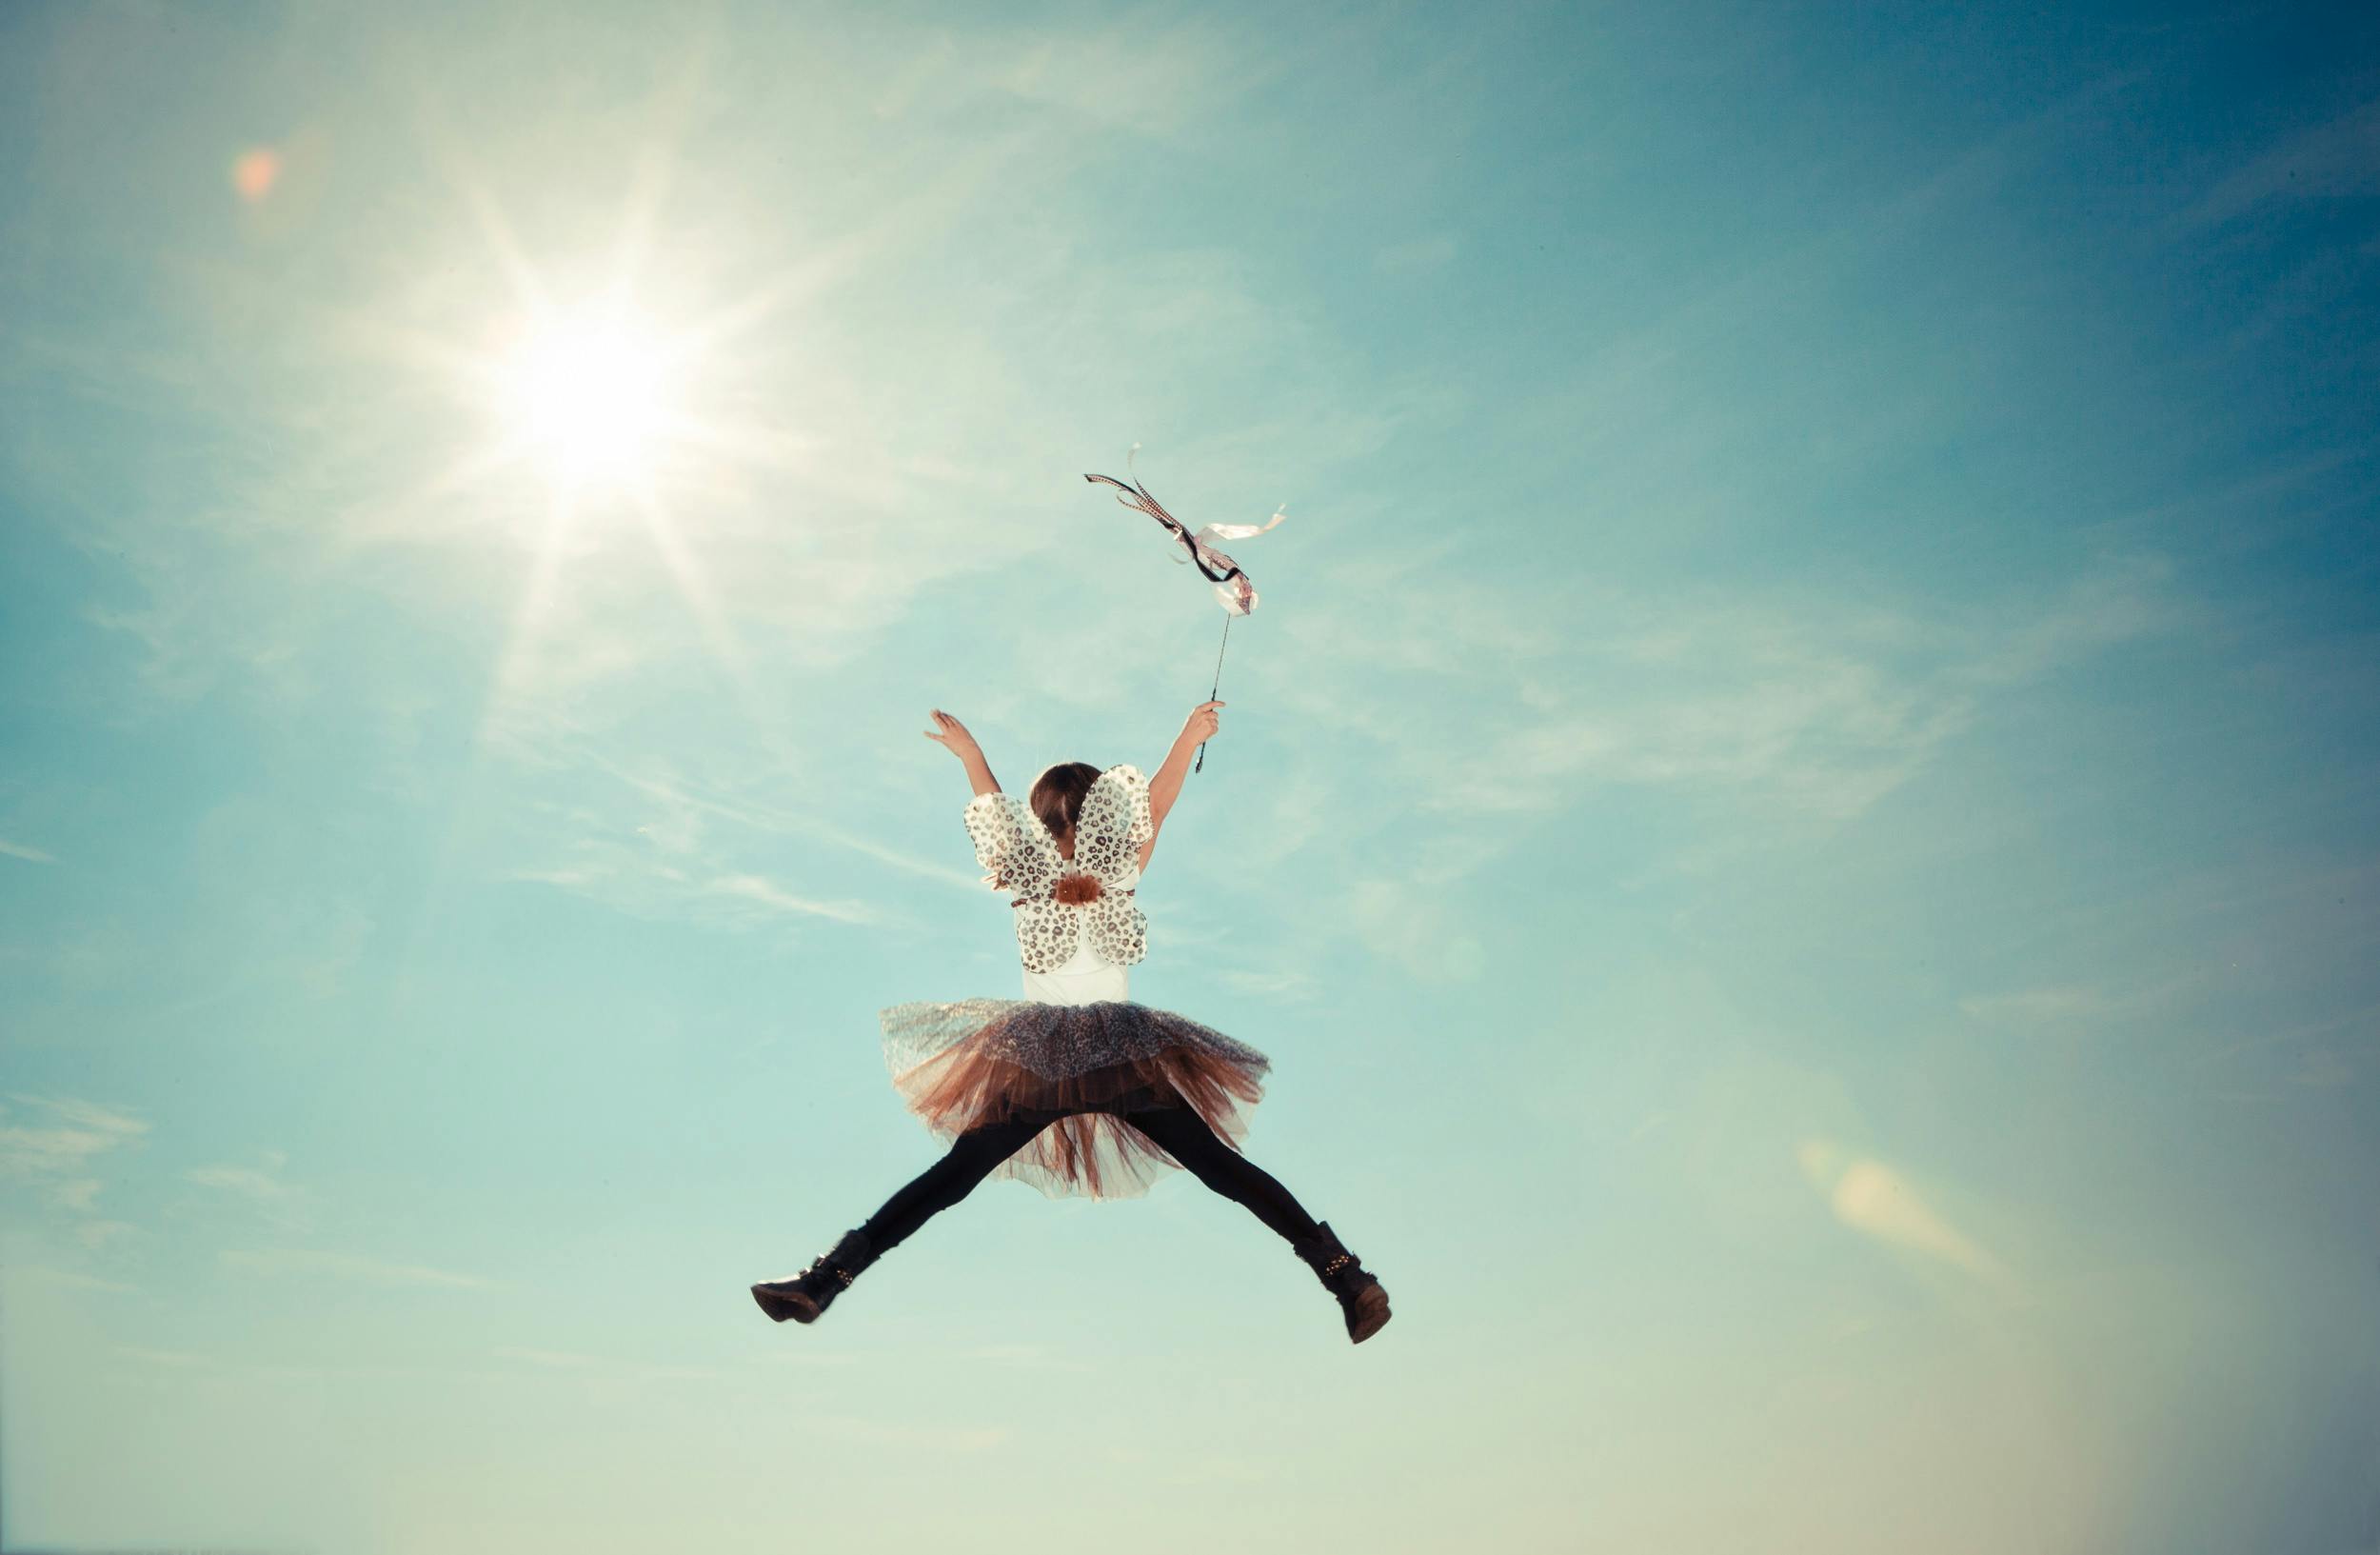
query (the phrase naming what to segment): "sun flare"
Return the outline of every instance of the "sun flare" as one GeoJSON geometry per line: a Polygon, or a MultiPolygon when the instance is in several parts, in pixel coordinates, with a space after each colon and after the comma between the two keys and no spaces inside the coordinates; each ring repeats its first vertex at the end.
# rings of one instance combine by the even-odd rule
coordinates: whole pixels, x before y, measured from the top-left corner
{"type": "Polygon", "coordinates": [[[614,309],[555,316],[531,329],[503,362],[500,371],[502,409],[524,446],[545,463],[553,475],[575,484],[592,480],[631,481],[649,476],[683,391],[678,359],[667,338],[648,321],[629,311],[614,309]]]}
{"type": "Polygon", "coordinates": [[[454,150],[453,181],[486,247],[486,265],[506,285],[459,333],[433,332],[369,318],[348,320],[370,346],[441,381],[478,427],[448,463],[409,494],[483,539],[496,531],[491,555],[526,550],[528,564],[497,664],[488,715],[535,682],[543,643],[581,619],[567,606],[575,568],[635,566],[621,550],[641,534],[745,708],[763,708],[711,580],[704,543],[718,533],[718,497],[800,460],[803,446],[772,417],[750,418],[753,339],[786,304],[805,294],[801,269],[771,275],[746,294],[705,298],[699,266],[653,267],[653,235],[670,155],[662,148],[641,166],[608,256],[587,251],[549,267],[526,251],[500,204],[454,150]]]}

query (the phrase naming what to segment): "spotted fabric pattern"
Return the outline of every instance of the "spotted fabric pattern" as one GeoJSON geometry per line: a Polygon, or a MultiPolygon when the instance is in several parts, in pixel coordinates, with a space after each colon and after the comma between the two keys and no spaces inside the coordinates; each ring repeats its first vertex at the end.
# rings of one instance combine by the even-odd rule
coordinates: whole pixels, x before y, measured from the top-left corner
{"type": "Polygon", "coordinates": [[[1062,858],[1049,830],[1024,801],[1002,791],[976,796],[965,807],[964,822],[986,883],[1015,903],[1017,940],[1025,969],[1043,974],[1065,965],[1084,943],[1107,961],[1129,966],[1146,957],[1146,921],[1125,886],[1155,829],[1145,776],[1136,766],[1120,765],[1104,770],[1087,790],[1076,826],[1073,859],[1062,858]],[[1069,874],[1092,876],[1101,887],[1090,901],[1061,902],[1057,883],[1069,874]]]}
{"type": "Polygon", "coordinates": [[[1048,891],[1065,866],[1052,836],[1024,800],[1002,790],[975,796],[966,807],[963,818],[987,887],[1012,896],[1032,897],[1048,891]]]}

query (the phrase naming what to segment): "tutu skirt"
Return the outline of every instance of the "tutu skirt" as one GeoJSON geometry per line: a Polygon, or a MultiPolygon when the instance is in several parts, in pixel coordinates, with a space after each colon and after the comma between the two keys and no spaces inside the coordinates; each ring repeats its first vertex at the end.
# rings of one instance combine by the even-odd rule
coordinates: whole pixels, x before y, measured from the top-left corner
{"type": "Polygon", "coordinates": [[[947,1140],[982,1126],[1045,1114],[1053,1120],[992,1173],[1025,1181],[1048,1196],[1134,1197],[1180,1164],[1127,1122],[1132,1111],[1187,1105],[1235,1149],[1246,1133],[1246,1110],[1260,1100],[1269,1061],[1262,1053],[1184,1016],[1127,1001],[1067,1005],[981,997],[953,1003],[906,1003],[881,1011],[884,1054],[896,1090],[934,1135],[947,1140]]]}

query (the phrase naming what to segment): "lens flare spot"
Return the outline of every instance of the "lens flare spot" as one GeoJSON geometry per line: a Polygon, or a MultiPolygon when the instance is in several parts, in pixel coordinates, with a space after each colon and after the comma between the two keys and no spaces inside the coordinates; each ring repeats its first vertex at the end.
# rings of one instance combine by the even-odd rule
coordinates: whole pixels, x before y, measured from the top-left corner
{"type": "Polygon", "coordinates": [[[232,163],[231,177],[233,188],[242,199],[251,204],[262,202],[272,190],[281,178],[284,165],[280,153],[271,148],[258,147],[244,151],[232,163]]]}
{"type": "Polygon", "coordinates": [[[1852,1156],[1833,1141],[1810,1138],[1795,1150],[1801,1168],[1841,1224],[1874,1238],[1947,1263],[2012,1292],[2016,1289],[2016,1278],[2006,1266],[1931,1206],[1902,1175],[1878,1161],[1852,1156]]]}

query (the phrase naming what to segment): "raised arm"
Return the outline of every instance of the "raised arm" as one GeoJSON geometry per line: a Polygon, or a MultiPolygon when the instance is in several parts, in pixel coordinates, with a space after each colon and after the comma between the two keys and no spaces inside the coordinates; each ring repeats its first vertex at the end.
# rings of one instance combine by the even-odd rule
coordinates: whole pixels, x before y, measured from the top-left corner
{"type": "Polygon", "coordinates": [[[979,796],[1001,791],[978,743],[960,720],[938,709],[932,709],[931,716],[937,727],[924,732],[925,736],[942,745],[962,761],[971,783],[973,793],[979,796]]]}
{"type": "Polygon", "coordinates": [[[1220,701],[1211,701],[1195,708],[1150,784],[1149,798],[1153,827],[1150,838],[1140,852],[1140,867],[1145,870],[1166,816],[1179,796],[1199,746],[1218,732],[1220,701]]]}

